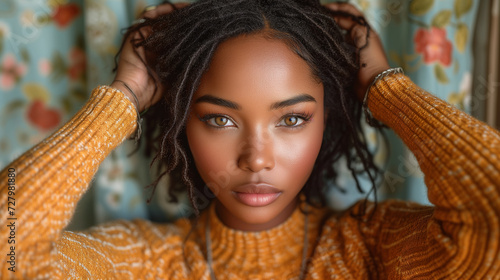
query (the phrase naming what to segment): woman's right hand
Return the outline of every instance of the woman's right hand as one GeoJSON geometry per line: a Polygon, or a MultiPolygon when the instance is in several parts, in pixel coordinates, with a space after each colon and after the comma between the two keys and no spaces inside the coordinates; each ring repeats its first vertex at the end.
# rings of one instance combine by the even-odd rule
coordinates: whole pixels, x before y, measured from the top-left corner
{"type": "MultiPolygon", "coordinates": [[[[162,91],[160,83],[155,76],[152,77],[148,74],[146,66],[142,61],[146,61],[144,50],[141,46],[134,51],[132,40],[141,38],[141,33],[144,38],[148,37],[150,32],[147,28],[143,28],[138,31],[129,34],[125,39],[122,51],[119,56],[117,71],[114,80],[110,86],[123,92],[131,101],[135,103],[135,99],[123,83],[116,81],[118,80],[122,81],[128,85],[135,94],[139,102],[139,112],[141,112],[155,103],[160,100],[162,91]]],[[[152,18],[172,12],[174,9],[169,3],[157,5],[154,9],[149,9],[143,13],[142,18],[152,18]]],[[[189,5],[189,3],[175,3],[174,6],[179,9],[189,5]]]]}

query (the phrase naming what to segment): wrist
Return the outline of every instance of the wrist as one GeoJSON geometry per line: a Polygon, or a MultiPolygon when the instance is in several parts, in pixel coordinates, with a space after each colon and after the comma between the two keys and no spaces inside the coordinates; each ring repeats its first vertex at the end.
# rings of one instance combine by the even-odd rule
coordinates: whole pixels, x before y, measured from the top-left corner
{"type": "Polygon", "coordinates": [[[399,73],[404,73],[402,68],[400,67],[396,67],[398,68],[389,68],[385,70],[382,71],[374,77],[371,83],[368,87],[364,96],[362,104],[367,123],[372,126],[379,126],[375,121],[373,117],[371,112],[368,107],[368,102],[369,94],[371,89],[378,81],[382,80],[387,76],[399,73]]]}
{"type": "Polygon", "coordinates": [[[135,139],[136,145],[141,135],[142,131],[141,125],[142,121],[140,114],[140,112],[141,108],[140,103],[136,95],[129,85],[125,83],[125,82],[121,80],[116,79],[111,83],[110,87],[111,87],[123,93],[127,99],[129,99],[133,104],[136,110],[137,120],[137,129],[135,133],[132,137],[131,139],[135,139]]]}
{"type": "Polygon", "coordinates": [[[134,98],[128,91],[124,85],[118,82],[114,81],[110,84],[110,88],[111,87],[117,90],[118,90],[124,94],[127,98],[128,99],[132,102],[135,107],[139,110],[138,106],[135,101],[134,98]]]}
{"type": "Polygon", "coordinates": [[[132,102],[135,107],[138,114],[144,110],[144,102],[143,102],[139,99],[140,95],[137,94],[137,90],[135,88],[133,84],[130,84],[123,81],[119,79],[115,79],[109,86],[120,91],[132,102]]]}

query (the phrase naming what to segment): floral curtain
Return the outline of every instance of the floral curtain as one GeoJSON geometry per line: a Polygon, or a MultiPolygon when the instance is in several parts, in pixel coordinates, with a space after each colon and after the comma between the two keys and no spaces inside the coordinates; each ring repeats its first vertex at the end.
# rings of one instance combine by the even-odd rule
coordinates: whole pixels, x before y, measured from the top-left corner
{"type": "MultiPolygon", "coordinates": [[[[405,72],[417,85],[463,110],[470,114],[473,63],[472,50],[472,42],[478,6],[478,1],[466,0],[414,0],[410,1],[392,0],[351,0],[364,12],[369,22],[382,38],[390,65],[394,67],[402,66],[405,72]]],[[[378,192],[378,200],[393,198],[406,199],[429,205],[422,173],[413,155],[392,131],[387,132],[389,150],[383,144],[376,153],[376,158],[381,167],[387,161],[382,186],[378,192]]],[[[355,188],[349,187],[344,194],[333,189],[330,195],[333,207],[342,208],[365,196],[357,192],[355,188]]],[[[367,129],[368,134],[373,143],[382,143],[382,139],[367,129]]],[[[355,182],[346,175],[341,177],[341,183],[350,186],[355,182]]]]}
{"type": "MultiPolygon", "coordinates": [[[[2,0],[0,4],[0,168],[6,167],[8,163],[47,136],[71,117],[86,101],[91,90],[99,84],[109,84],[113,78],[114,56],[121,42],[122,30],[132,22],[146,6],[158,2],[153,0],[122,1],[118,0],[19,0],[2,0]]],[[[364,11],[368,21],[382,37],[391,66],[403,66],[405,71],[418,85],[468,112],[470,107],[471,75],[472,67],[471,44],[478,1],[466,0],[415,0],[411,1],[393,0],[354,0],[354,4],[364,11]]],[[[77,229],[87,227],[92,224],[120,218],[143,218],[161,221],[174,219],[186,212],[187,199],[183,199],[180,204],[166,203],[166,188],[158,188],[151,204],[145,203],[151,193],[143,188],[156,176],[149,171],[150,159],[144,158],[139,152],[129,156],[134,147],[133,142],[127,142],[111,153],[101,166],[91,188],[76,211],[72,228],[77,229]]],[[[415,159],[392,132],[388,131],[389,147],[377,144],[382,142],[381,137],[367,126],[366,132],[374,148],[377,162],[382,165],[387,162],[383,185],[378,191],[378,200],[389,198],[411,199],[423,203],[428,203],[422,176],[415,159]]],[[[366,195],[357,193],[353,180],[346,171],[335,183],[344,187],[345,193],[333,188],[328,196],[332,207],[343,208],[366,195]]],[[[339,163],[338,169],[345,171],[346,167],[339,163]]],[[[369,189],[366,179],[363,184],[369,189]]]]}

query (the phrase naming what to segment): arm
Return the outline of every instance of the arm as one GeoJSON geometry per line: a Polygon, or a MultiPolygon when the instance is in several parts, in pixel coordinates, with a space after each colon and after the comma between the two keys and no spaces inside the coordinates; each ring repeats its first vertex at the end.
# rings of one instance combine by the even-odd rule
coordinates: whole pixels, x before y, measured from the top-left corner
{"type": "MultiPolygon", "coordinates": [[[[0,172],[1,189],[0,190],[1,220],[14,223],[14,240],[11,244],[0,242],[1,252],[15,251],[15,262],[16,278],[31,278],[47,269],[53,259],[54,244],[61,236],[63,229],[69,222],[77,202],[86,190],[99,165],[107,155],[133,132],[136,126],[136,114],[132,103],[123,97],[122,93],[107,87],[101,87],[94,90],[89,101],[71,120],[55,133],[25,153],[0,172]],[[11,186],[10,200],[15,203],[15,214],[10,216],[7,209],[9,203],[8,182],[10,168],[15,168],[15,191],[11,186]],[[18,220],[7,220],[13,217],[18,220]],[[12,251],[11,246],[16,247],[12,251]]],[[[12,235],[10,227],[2,226],[0,230],[0,234],[5,237],[12,235]]],[[[1,273],[6,273],[13,264],[1,261],[1,273]]]]}
{"type": "MultiPolygon", "coordinates": [[[[77,202],[86,190],[99,165],[110,152],[128,137],[136,129],[137,113],[152,105],[161,98],[159,85],[146,69],[144,49],[133,47],[131,40],[148,36],[149,28],[135,28],[127,34],[122,47],[115,79],[123,82],[115,82],[109,87],[101,87],[94,90],[89,101],[71,120],[55,133],[11,163],[0,174],[0,204],[5,210],[0,212],[2,220],[14,223],[11,228],[4,226],[0,228],[0,234],[6,237],[13,232],[15,239],[12,243],[2,242],[0,248],[2,253],[11,251],[11,245],[15,255],[11,270],[17,271],[5,276],[18,279],[46,278],[50,276],[66,278],[65,272],[69,272],[84,278],[97,275],[138,275],[138,269],[120,274],[120,265],[133,267],[138,260],[146,257],[153,237],[144,232],[140,222],[111,225],[111,228],[119,228],[123,230],[112,236],[106,234],[107,229],[103,227],[87,233],[63,233],[63,229],[68,223],[74,211],[77,202]],[[120,246],[134,247],[135,258],[129,258],[120,251],[120,246]],[[15,215],[10,216],[7,211],[8,202],[15,203],[15,215]],[[7,184],[12,175],[15,168],[15,187],[7,184]],[[132,90],[138,98],[133,98],[132,90]],[[16,220],[6,220],[15,216],[16,220]]],[[[160,5],[145,12],[142,16],[152,18],[172,11],[174,7],[179,8],[186,7],[186,3],[160,5]]],[[[2,261],[0,267],[2,276],[8,271],[12,264],[2,261]]],[[[161,261],[173,259],[175,250],[161,261]]],[[[162,240],[166,241],[167,236],[161,235],[162,240]]],[[[168,242],[170,247],[176,247],[168,242]]]]}
{"type": "MultiPolygon", "coordinates": [[[[499,241],[500,229],[500,136],[498,132],[419,88],[402,74],[389,76],[378,82],[370,89],[367,104],[375,117],[389,126],[398,134],[415,155],[425,176],[429,199],[436,208],[419,206],[408,202],[387,202],[377,208],[371,227],[362,227],[363,238],[371,252],[370,257],[376,261],[382,275],[387,275],[391,278],[454,279],[481,279],[491,277],[500,273],[499,241]]],[[[368,44],[360,53],[360,61],[367,67],[361,67],[358,76],[357,96],[363,101],[367,89],[376,75],[389,68],[379,37],[372,31],[367,38],[367,28],[348,18],[335,18],[340,27],[345,29],[358,47],[362,47],[368,39],[368,44]]],[[[345,3],[334,3],[325,5],[333,11],[341,11],[360,16],[364,15],[353,6],[345,3]]]]}
{"type": "Polygon", "coordinates": [[[385,78],[375,84],[370,91],[368,98],[368,105],[374,116],[392,128],[402,139],[415,155],[425,176],[429,199],[435,206],[434,211],[420,207],[412,207],[402,202],[389,203],[383,207],[384,217],[379,217],[382,225],[378,233],[379,241],[375,249],[382,258],[383,266],[389,275],[417,277],[463,279],[482,279],[498,275],[500,266],[499,244],[500,222],[500,133],[417,87],[408,78],[401,74],[396,74],[385,78]]]}
{"type": "MultiPolygon", "coordinates": [[[[183,278],[187,277],[183,268],[184,262],[183,250],[185,246],[190,246],[190,255],[198,259],[203,259],[201,252],[190,242],[185,244],[183,238],[187,229],[171,225],[155,225],[146,221],[117,221],[93,228],[84,232],[74,232],[64,231],[74,212],[77,203],[87,188],[100,164],[108,154],[134,131],[136,126],[136,112],[132,104],[121,92],[109,87],[99,87],[94,90],[89,101],[70,121],[50,137],[28,151],[0,172],[0,182],[8,182],[10,168],[15,168],[15,211],[15,220],[6,220],[10,217],[7,211],[0,211],[1,220],[15,223],[13,243],[0,242],[0,252],[7,254],[11,251],[9,246],[13,246],[14,257],[12,263],[6,262],[11,256],[2,257],[0,274],[6,278],[19,279],[34,279],[38,277],[54,279],[67,279],[69,274],[74,279],[136,279],[151,278],[159,275],[171,279],[175,275],[183,273],[183,278]],[[165,271],[166,267],[177,268],[165,271]]],[[[8,208],[8,185],[3,183],[0,192],[0,204],[3,210],[8,208]]],[[[10,235],[11,228],[3,225],[0,229],[0,235],[6,237],[10,235]]],[[[206,271],[202,267],[190,272],[194,275],[202,274],[206,271]]]]}

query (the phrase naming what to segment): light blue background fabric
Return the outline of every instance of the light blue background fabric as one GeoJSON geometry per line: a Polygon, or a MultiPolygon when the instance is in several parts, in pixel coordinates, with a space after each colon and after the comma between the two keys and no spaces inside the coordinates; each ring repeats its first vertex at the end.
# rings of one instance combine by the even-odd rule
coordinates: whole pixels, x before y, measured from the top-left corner
{"type": "MultiPolygon", "coordinates": [[[[157,1],[88,0],[84,1],[42,0],[0,1],[0,168],[6,167],[12,160],[47,136],[65,122],[84,104],[93,88],[101,84],[109,84],[113,78],[114,56],[120,46],[122,30],[132,22],[146,6],[157,1]]],[[[391,66],[401,66],[416,84],[466,111],[470,108],[472,60],[471,48],[477,4],[475,0],[418,0],[408,1],[386,0],[372,1],[358,0],[354,2],[365,14],[370,23],[382,38],[391,66]]],[[[144,158],[140,152],[131,156],[127,156],[134,148],[133,142],[128,141],[111,153],[101,166],[93,183],[93,190],[87,194],[85,212],[77,212],[75,217],[87,217],[92,212],[91,223],[103,222],[119,218],[143,218],[157,220],[172,220],[186,212],[187,201],[184,196],[181,204],[165,203],[166,191],[164,187],[158,188],[151,204],[146,203],[150,191],[144,191],[144,186],[150,183],[155,176],[149,169],[150,159],[144,158]]],[[[389,162],[384,184],[378,191],[378,199],[393,198],[408,199],[428,204],[423,177],[411,153],[392,132],[388,131],[390,152],[383,145],[376,153],[376,161],[381,164],[388,158],[389,162]]],[[[343,194],[333,188],[327,195],[333,208],[344,208],[365,196],[358,193],[343,164],[338,164],[343,174],[336,182],[347,191],[343,194]]],[[[370,141],[374,144],[382,140],[368,126],[366,130],[370,141]]]]}

